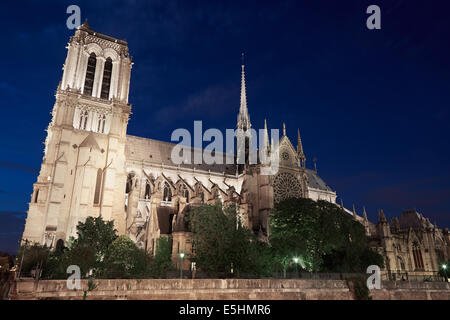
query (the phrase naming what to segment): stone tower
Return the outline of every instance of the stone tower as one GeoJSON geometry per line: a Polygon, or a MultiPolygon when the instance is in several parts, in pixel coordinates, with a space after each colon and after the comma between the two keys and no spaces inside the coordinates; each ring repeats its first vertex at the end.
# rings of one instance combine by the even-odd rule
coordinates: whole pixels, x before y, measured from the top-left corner
{"type": "Polygon", "coordinates": [[[87,21],[79,27],[71,38],[67,47],[68,51],[63,70],[63,76],[56,93],[56,101],[53,108],[51,122],[48,127],[43,160],[37,181],[34,185],[24,232],[22,239],[40,243],[54,247],[58,242],[63,243],[71,236],[75,236],[78,222],[83,221],[89,216],[101,216],[106,220],[114,219],[116,228],[121,234],[125,233],[125,219],[124,212],[126,177],[125,168],[125,156],[126,130],[131,108],[128,102],[128,97],[132,62],[128,52],[127,42],[95,32],[88,26],[87,21]]]}

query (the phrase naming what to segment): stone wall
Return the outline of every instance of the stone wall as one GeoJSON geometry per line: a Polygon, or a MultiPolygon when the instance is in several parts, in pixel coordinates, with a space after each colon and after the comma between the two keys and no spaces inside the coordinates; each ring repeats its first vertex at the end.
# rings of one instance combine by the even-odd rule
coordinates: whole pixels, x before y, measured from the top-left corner
{"type": "MultiPolygon", "coordinates": [[[[307,280],[285,279],[180,279],[122,279],[106,280],[95,280],[96,289],[87,292],[87,299],[131,299],[162,300],[245,300],[249,299],[264,300],[345,300],[354,299],[354,295],[349,289],[345,281],[337,280],[307,280]]],[[[450,300],[450,283],[428,282],[393,282],[383,281],[381,290],[371,290],[370,295],[375,299],[386,300],[401,299],[408,300],[412,299],[431,300],[450,300]]],[[[31,280],[18,280],[17,285],[17,299],[82,299],[84,292],[88,286],[87,280],[81,280],[81,290],[67,290],[66,280],[43,280],[36,284],[31,280]]]]}

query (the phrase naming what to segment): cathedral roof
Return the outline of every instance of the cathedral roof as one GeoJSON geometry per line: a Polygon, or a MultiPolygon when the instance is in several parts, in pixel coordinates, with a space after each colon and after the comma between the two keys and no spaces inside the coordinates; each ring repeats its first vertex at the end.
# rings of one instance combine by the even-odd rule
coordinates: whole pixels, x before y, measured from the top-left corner
{"type": "Polygon", "coordinates": [[[333,191],[318,175],[314,170],[306,169],[306,171],[308,179],[308,186],[312,188],[318,189],[326,191],[333,191]]]}
{"type": "Polygon", "coordinates": [[[433,226],[429,220],[425,218],[419,213],[415,210],[405,210],[399,218],[400,228],[404,229],[405,228],[418,228],[423,227],[427,228],[432,228],[433,226]]]}
{"type": "MultiPolygon", "coordinates": [[[[127,135],[127,141],[125,147],[125,155],[127,160],[142,161],[151,162],[159,165],[161,164],[169,166],[178,166],[171,159],[172,149],[177,145],[173,143],[127,135]]],[[[222,174],[223,173],[231,175],[236,175],[236,166],[233,164],[226,164],[225,154],[219,153],[224,157],[223,164],[215,164],[209,165],[205,163],[199,164],[194,164],[194,153],[202,152],[202,150],[191,148],[191,164],[181,164],[180,168],[194,168],[197,170],[209,171],[222,174]]]]}

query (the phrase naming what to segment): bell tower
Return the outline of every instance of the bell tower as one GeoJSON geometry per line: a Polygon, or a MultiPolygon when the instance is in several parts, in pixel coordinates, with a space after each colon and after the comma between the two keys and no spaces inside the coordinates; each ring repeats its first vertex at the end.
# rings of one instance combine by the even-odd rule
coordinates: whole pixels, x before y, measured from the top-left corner
{"type": "Polygon", "coordinates": [[[106,220],[114,220],[116,229],[123,234],[125,229],[124,204],[126,179],[125,168],[125,148],[127,124],[131,110],[128,99],[132,62],[128,50],[128,42],[92,31],[86,20],[70,39],[67,48],[67,55],[63,69],[63,75],[56,92],[56,99],[52,112],[52,119],[48,127],[43,160],[37,181],[34,185],[22,239],[54,247],[57,242],[64,242],[71,236],[75,236],[78,222],[83,221],[89,216],[101,216],[106,220]]]}

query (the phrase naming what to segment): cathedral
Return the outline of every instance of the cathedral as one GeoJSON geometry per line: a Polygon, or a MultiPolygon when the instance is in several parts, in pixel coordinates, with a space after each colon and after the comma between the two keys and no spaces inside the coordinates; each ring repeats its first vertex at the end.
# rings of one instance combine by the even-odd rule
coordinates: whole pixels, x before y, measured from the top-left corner
{"type": "MultiPolygon", "coordinates": [[[[220,202],[226,205],[235,204],[243,224],[265,241],[269,234],[269,215],[276,202],[291,197],[304,197],[336,203],[336,193],[318,176],[317,171],[306,168],[306,161],[299,130],[295,148],[287,136],[285,124],[278,143],[269,142],[267,123],[264,124],[264,152],[277,157],[278,171],[272,175],[262,174],[265,165],[259,161],[253,164],[208,164],[174,163],[171,158],[174,143],[127,135],[127,127],[131,112],[131,106],[128,101],[131,69],[133,64],[126,41],[93,31],[85,21],[69,40],[62,79],[57,87],[51,121],[48,127],[43,160],[37,181],[34,185],[22,239],[54,247],[63,245],[72,236],[76,236],[76,225],[90,216],[113,220],[119,235],[127,235],[141,247],[154,255],[156,248],[156,240],[162,236],[171,236],[173,260],[175,264],[179,264],[179,253],[190,253],[192,249],[192,234],[186,229],[184,218],[195,206],[220,202]]],[[[341,206],[347,213],[364,225],[370,244],[385,256],[387,272],[404,273],[419,271],[434,275],[438,269],[438,263],[450,257],[450,240],[448,229],[441,230],[414,211],[406,212],[398,219],[392,221],[390,227],[381,211],[379,221],[376,225],[368,221],[365,211],[362,216],[341,206]]],[[[241,96],[236,128],[248,133],[252,127],[247,104],[244,63],[241,67],[241,96]]],[[[246,156],[250,152],[247,148],[252,135],[246,134],[246,156]]],[[[183,268],[192,268],[187,258],[183,263],[183,268]]],[[[191,147],[192,154],[203,151],[191,147]]]]}

